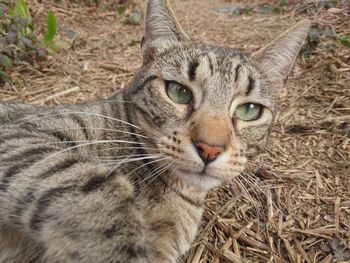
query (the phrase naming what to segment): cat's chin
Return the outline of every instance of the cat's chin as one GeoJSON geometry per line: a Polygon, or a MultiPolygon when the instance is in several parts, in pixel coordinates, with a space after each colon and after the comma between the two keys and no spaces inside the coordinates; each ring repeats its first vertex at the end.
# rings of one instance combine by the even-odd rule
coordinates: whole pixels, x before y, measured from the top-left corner
{"type": "Polygon", "coordinates": [[[181,179],[184,184],[190,187],[196,188],[203,191],[207,191],[211,189],[221,185],[223,181],[218,178],[208,175],[207,173],[195,172],[190,171],[186,170],[179,169],[174,172],[174,175],[181,179]]]}

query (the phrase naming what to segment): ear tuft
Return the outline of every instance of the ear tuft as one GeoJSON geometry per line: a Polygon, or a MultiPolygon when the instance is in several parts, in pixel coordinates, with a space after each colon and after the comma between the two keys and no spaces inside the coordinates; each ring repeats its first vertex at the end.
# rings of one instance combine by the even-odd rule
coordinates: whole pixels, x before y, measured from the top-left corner
{"type": "Polygon", "coordinates": [[[266,75],[269,80],[274,87],[281,88],[283,87],[284,83],[294,64],[296,58],[300,50],[309,30],[310,25],[310,21],[305,19],[306,20],[302,20],[279,36],[272,42],[258,51],[252,54],[252,58],[257,62],[264,75],[266,75]]]}
{"type": "Polygon", "coordinates": [[[172,10],[168,0],[149,0],[147,7],[145,27],[145,34],[142,43],[142,50],[143,56],[146,61],[151,58],[158,53],[177,42],[188,40],[189,38],[183,31],[172,10]]]}

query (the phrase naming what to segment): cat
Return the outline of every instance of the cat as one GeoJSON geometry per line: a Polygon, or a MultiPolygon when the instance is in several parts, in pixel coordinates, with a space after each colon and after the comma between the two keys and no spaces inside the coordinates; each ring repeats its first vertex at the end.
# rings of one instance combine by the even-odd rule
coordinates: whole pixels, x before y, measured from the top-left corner
{"type": "Polygon", "coordinates": [[[248,159],[263,149],[268,139],[275,112],[275,103],[278,93],[283,87],[309,29],[310,21],[302,20],[269,44],[253,54],[247,55],[232,49],[211,45],[189,38],[179,24],[167,0],[148,0],[145,22],[145,33],[141,46],[143,64],[134,76],[129,86],[109,99],[76,105],[66,105],[49,109],[7,102],[0,103],[0,262],[14,263],[25,262],[138,262],[175,262],[188,250],[196,235],[201,218],[205,197],[208,191],[235,178],[243,170],[248,159]]]}

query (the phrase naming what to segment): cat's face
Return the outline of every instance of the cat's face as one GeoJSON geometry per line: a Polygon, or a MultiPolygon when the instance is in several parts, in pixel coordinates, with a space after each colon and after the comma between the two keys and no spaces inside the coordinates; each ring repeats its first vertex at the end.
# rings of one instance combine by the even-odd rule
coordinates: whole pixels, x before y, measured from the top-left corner
{"type": "Polygon", "coordinates": [[[246,56],[231,49],[215,47],[196,41],[191,41],[182,31],[171,11],[167,1],[149,1],[146,23],[146,32],[143,44],[144,65],[135,78],[132,87],[129,91],[129,98],[137,105],[135,108],[138,124],[149,138],[149,147],[155,147],[161,156],[170,157],[167,162],[173,164],[168,168],[172,175],[182,180],[185,184],[206,190],[219,185],[235,176],[244,169],[246,159],[266,144],[273,118],[274,102],[278,89],[282,86],[298,52],[308,26],[306,22],[297,28],[299,32],[282,36],[281,45],[274,43],[272,48],[283,49],[284,41],[295,39],[293,43],[286,46],[283,55],[274,52],[268,47],[252,56],[246,56]]]}

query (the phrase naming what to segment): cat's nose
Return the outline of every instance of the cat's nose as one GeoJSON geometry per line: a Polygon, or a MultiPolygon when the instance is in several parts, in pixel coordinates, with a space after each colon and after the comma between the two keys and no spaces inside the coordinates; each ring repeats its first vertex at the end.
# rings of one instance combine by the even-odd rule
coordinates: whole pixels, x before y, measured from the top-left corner
{"type": "Polygon", "coordinates": [[[218,157],[220,153],[224,152],[224,147],[219,145],[210,145],[202,141],[194,141],[193,143],[199,155],[205,164],[207,164],[213,161],[218,157]]]}

